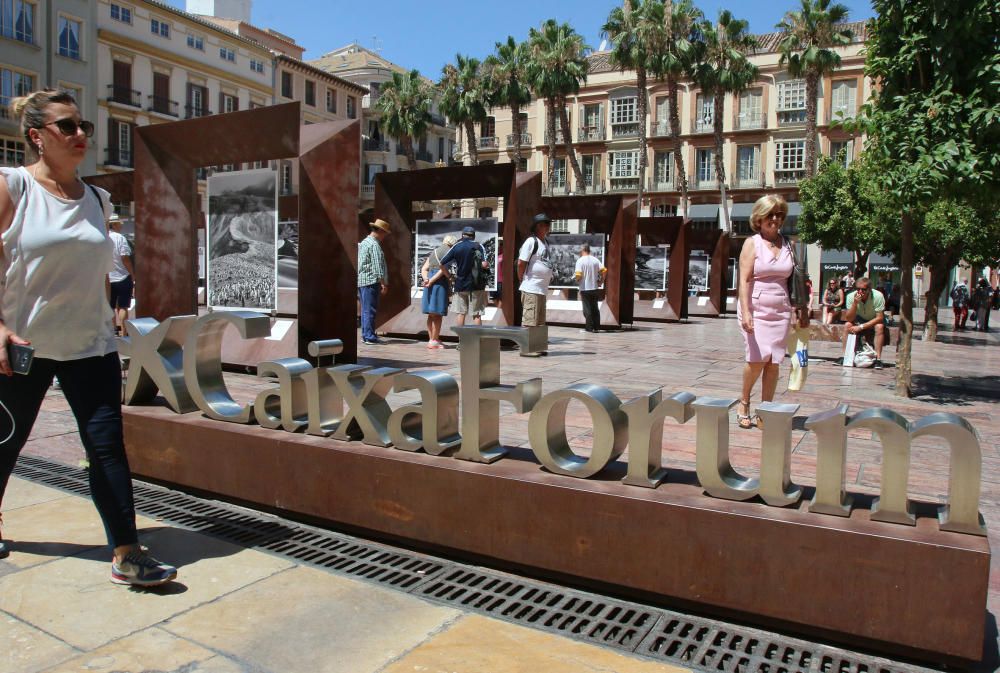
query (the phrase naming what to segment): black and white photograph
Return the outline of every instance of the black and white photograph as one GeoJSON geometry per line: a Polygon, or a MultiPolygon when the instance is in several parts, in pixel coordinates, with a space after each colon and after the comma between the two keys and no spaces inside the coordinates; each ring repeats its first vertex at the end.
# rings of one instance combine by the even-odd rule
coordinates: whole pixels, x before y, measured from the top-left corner
{"type": "Polygon", "coordinates": [[[707,255],[701,254],[692,254],[689,258],[689,276],[688,287],[689,291],[704,291],[708,289],[709,266],[709,259],[707,255]]]}
{"type": "Polygon", "coordinates": [[[270,312],[276,310],[277,278],[277,173],[269,169],[219,173],[211,176],[208,181],[209,212],[207,237],[207,306],[220,309],[245,309],[270,312]]]}
{"type": "Polygon", "coordinates": [[[727,271],[727,286],[728,290],[736,290],[737,282],[737,258],[731,257],[729,259],[727,271]]]}
{"type": "Polygon", "coordinates": [[[282,289],[298,289],[298,240],[299,222],[290,220],[279,222],[278,229],[277,251],[278,287],[282,289]]]}
{"type": "Polygon", "coordinates": [[[637,246],[635,268],[635,290],[644,290],[663,291],[667,289],[667,280],[669,265],[668,248],[661,246],[637,246]]]}
{"type": "Polygon", "coordinates": [[[476,231],[475,240],[483,245],[489,265],[489,280],[486,290],[496,291],[496,257],[498,245],[498,220],[494,218],[456,218],[437,220],[417,220],[416,225],[413,266],[411,273],[413,285],[417,287],[423,286],[419,278],[419,271],[428,255],[443,243],[445,237],[450,234],[459,242],[462,238],[462,230],[467,226],[472,226],[476,231]]]}
{"type": "Polygon", "coordinates": [[[556,289],[572,288],[576,290],[579,286],[574,276],[576,262],[580,255],[581,246],[586,243],[590,245],[591,252],[604,266],[605,254],[605,236],[601,234],[551,234],[545,239],[549,247],[548,256],[554,272],[549,287],[556,289]]]}

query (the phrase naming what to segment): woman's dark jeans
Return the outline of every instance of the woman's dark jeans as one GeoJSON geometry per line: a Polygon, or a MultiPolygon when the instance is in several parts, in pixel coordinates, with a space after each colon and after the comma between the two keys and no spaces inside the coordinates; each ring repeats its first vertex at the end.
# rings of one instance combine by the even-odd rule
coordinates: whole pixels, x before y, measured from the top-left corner
{"type": "Polygon", "coordinates": [[[79,431],[89,462],[89,480],[93,500],[102,519],[111,547],[117,547],[137,543],[137,538],[131,477],[123,441],[121,405],[121,366],[117,352],[103,356],[67,361],[59,361],[36,358],[28,375],[0,376],[0,503],[18,456],[28,438],[44,397],[54,377],[58,377],[64,395],[76,419],[79,431]]]}

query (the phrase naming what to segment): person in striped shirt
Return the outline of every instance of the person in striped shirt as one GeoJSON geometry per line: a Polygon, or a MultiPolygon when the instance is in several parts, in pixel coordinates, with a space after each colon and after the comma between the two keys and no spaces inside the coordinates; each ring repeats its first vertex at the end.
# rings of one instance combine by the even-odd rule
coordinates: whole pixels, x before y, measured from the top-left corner
{"type": "Polygon", "coordinates": [[[377,338],[375,331],[375,320],[380,296],[388,291],[388,277],[385,257],[380,244],[391,231],[390,224],[380,218],[370,225],[370,234],[358,244],[358,292],[361,305],[361,321],[362,339],[365,344],[373,345],[384,343],[377,338]]]}

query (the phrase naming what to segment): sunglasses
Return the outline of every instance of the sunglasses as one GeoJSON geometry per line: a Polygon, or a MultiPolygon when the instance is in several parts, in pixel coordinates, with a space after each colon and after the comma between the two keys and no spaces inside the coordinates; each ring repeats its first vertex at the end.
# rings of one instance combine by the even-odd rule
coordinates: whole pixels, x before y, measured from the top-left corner
{"type": "Polygon", "coordinates": [[[78,122],[70,118],[64,118],[45,124],[45,126],[54,125],[58,128],[61,134],[65,136],[72,136],[77,134],[78,130],[82,130],[85,136],[89,138],[93,136],[95,128],[93,123],[89,121],[82,121],[78,122]]]}
{"type": "Polygon", "coordinates": [[[766,219],[770,219],[774,218],[782,220],[784,220],[786,216],[783,213],[775,212],[774,212],[767,214],[766,219]]]}

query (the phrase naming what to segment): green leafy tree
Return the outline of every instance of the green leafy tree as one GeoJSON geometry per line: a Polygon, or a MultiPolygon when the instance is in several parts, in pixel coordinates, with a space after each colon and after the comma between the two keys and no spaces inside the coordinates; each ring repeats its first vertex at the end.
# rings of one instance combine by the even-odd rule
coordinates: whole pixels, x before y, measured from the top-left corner
{"type": "Polygon", "coordinates": [[[813,177],[805,179],[799,183],[799,200],[802,205],[802,212],[797,221],[798,234],[801,240],[819,245],[825,249],[846,249],[852,252],[854,260],[854,277],[859,278],[865,275],[870,253],[886,249],[884,230],[885,205],[879,198],[871,172],[863,156],[846,169],[838,158],[823,158],[819,170],[813,177]]]}
{"type": "Polygon", "coordinates": [[[442,76],[437,85],[440,95],[440,110],[454,123],[465,130],[468,153],[474,166],[478,164],[478,148],[475,137],[474,124],[485,120],[487,116],[487,92],[480,71],[480,60],[457,53],[455,63],[445,65],[442,70],[442,76]]]}
{"type": "Polygon", "coordinates": [[[912,393],[912,273],[920,227],[935,201],[948,197],[969,203],[988,202],[1000,189],[1000,59],[997,38],[1000,33],[1000,6],[993,0],[873,0],[877,16],[870,22],[865,74],[879,84],[858,120],[848,126],[868,133],[866,152],[875,166],[880,189],[900,217],[900,263],[902,280],[901,333],[895,394],[909,397],[912,393]]]}
{"type": "MultiPolygon", "coordinates": [[[[720,186],[721,203],[727,204],[725,163],[723,158],[724,140],[723,131],[725,94],[739,95],[757,80],[760,71],[746,56],[757,46],[756,38],[748,32],[749,22],[735,18],[728,10],[721,10],[716,24],[704,20],[701,30],[703,36],[704,50],[700,62],[696,65],[694,78],[705,96],[711,96],[713,100],[713,128],[716,147],[715,156],[716,177],[720,186]]],[[[728,208],[723,208],[725,230],[731,234],[732,230],[728,208]]]]}
{"type": "Polygon", "coordinates": [[[521,139],[526,130],[520,126],[521,107],[531,102],[531,93],[527,79],[528,51],[526,43],[516,41],[512,36],[508,36],[506,42],[496,42],[495,52],[484,60],[484,78],[487,101],[491,106],[505,106],[510,108],[513,124],[514,155],[513,160],[515,171],[519,170],[521,158],[521,139]]]}
{"type": "Polygon", "coordinates": [[[430,111],[432,103],[432,89],[415,68],[405,74],[393,71],[392,79],[382,85],[375,107],[381,116],[383,125],[387,133],[398,139],[403,146],[410,170],[416,166],[413,138],[425,136],[431,122],[430,111]]]}
{"type": "Polygon", "coordinates": [[[811,177],[816,172],[817,108],[819,85],[823,76],[837,70],[841,61],[840,56],[833,48],[850,44],[853,36],[850,30],[838,25],[848,18],[848,8],[841,4],[831,4],[831,0],[801,0],[801,10],[788,12],[776,27],[784,33],[779,45],[780,63],[787,66],[790,76],[804,79],[806,87],[806,130],[805,147],[806,177],[811,177]]]}
{"type": "Polygon", "coordinates": [[[665,41],[650,71],[659,78],[665,80],[667,85],[667,101],[670,124],[670,135],[678,184],[681,194],[681,208],[686,214],[688,210],[688,182],[683,158],[678,97],[679,83],[682,79],[692,77],[700,57],[702,43],[699,28],[703,15],[690,0],[665,0],[664,8],[665,41]]]}
{"type": "Polygon", "coordinates": [[[529,80],[536,95],[546,99],[549,152],[548,163],[550,188],[554,185],[554,167],[556,139],[555,118],[559,114],[562,138],[566,154],[574,173],[577,192],[586,193],[581,169],[574,150],[566,107],[567,98],[578,93],[581,85],[586,79],[589,64],[584,54],[588,47],[581,36],[567,23],[558,24],[554,19],[549,19],[538,29],[531,29],[529,35],[529,80]]]}
{"type": "Polygon", "coordinates": [[[647,87],[648,69],[654,62],[664,43],[665,35],[663,16],[663,3],[659,0],[625,0],[622,6],[613,8],[601,30],[611,43],[610,63],[622,71],[635,70],[637,79],[637,114],[639,122],[639,184],[637,199],[641,205],[647,165],[647,123],[648,98],[647,87]]]}
{"type": "Polygon", "coordinates": [[[963,259],[974,266],[991,265],[1000,257],[1000,224],[997,213],[998,202],[979,204],[975,205],[952,198],[943,198],[933,203],[924,215],[918,218],[914,244],[914,259],[927,267],[930,272],[930,282],[925,295],[925,340],[935,341],[937,337],[939,299],[947,286],[951,269],[963,259]]]}

